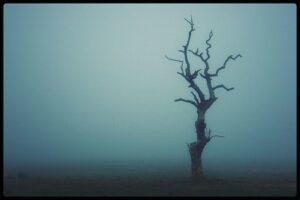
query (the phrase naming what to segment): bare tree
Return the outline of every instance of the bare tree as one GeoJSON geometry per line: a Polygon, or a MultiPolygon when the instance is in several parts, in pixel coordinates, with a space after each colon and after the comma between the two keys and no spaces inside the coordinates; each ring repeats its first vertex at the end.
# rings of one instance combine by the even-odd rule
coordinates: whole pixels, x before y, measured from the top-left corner
{"type": "Polygon", "coordinates": [[[195,125],[197,137],[197,141],[188,144],[189,151],[191,159],[191,174],[193,178],[200,179],[204,178],[201,161],[202,161],[202,153],[206,145],[212,138],[217,137],[225,137],[220,135],[211,135],[211,130],[207,129],[205,119],[205,114],[210,107],[217,99],[215,93],[217,89],[223,89],[227,91],[231,91],[235,88],[231,87],[229,88],[222,84],[213,86],[212,81],[212,77],[217,77],[221,70],[226,69],[227,63],[231,60],[235,60],[240,57],[242,57],[241,54],[235,56],[231,55],[227,57],[222,66],[217,69],[214,74],[209,72],[210,68],[209,59],[210,61],[210,50],[211,46],[210,41],[213,36],[213,32],[211,31],[207,40],[206,39],[207,48],[205,49],[205,53],[190,49],[190,44],[192,33],[195,30],[192,15],[190,20],[185,19],[190,26],[187,42],[182,46],[184,48],[179,50],[183,55],[183,59],[181,60],[172,58],[165,56],[168,60],[180,63],[180,72],[176,72],[183,78],[188,82],[190,88],[192,89],[191,94],[193,96],[193,100],[186,99],[180,98],[176,99],[175,102],[183,102],[188,103],[194,106],[197,110],[197,120],[195,121],[195,125]],[[194,71],[191,71],[191,64],[189,60],[189,55],[193,55],[200,59],[204,66],[204,70],[202,69],[198,69],[194,71]],[[207,89],[209,94],[207,98],[195,81],[199,76],[205,80],[207,89]],[[203,73],[199,72],[203,70],[203,73]]]}

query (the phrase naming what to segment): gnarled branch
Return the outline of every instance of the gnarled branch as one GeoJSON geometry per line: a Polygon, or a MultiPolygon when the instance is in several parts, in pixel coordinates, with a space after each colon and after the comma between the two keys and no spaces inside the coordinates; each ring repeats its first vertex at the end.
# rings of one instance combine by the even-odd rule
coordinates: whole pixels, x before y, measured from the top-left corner
{"type": "Polygon", "coordinates": [[[192,100],[188,100],[180,98],[173,101],[177,102],[180,101],[192,104],[193,105],[197,108],[197,104],[193,101],[192,100]]]}
{"type": "Polygon", "coordinates": [[[181,60],[170,58],[169,57],[165,55],[166,59],[173,61],[180,62],[182,67],[183,64],[183,61],[181,60]]]}
{"type": "Polygon", "coordinates": [[[206,40],[206,44],[209,46],[206,49],[207,58],[206,59],[203,57],[203,53],[198,53],[198,48],[196,51],[188,50],[190,52],[201,59],[204,63],[205,65],[204,74],[200,74],[202,78],[204,78],[206,80],[207,86],[209,93],[210,99],[214,99],[215,97],[214,90],[213,92],[212,85],[210,75],[208,71],[209,70],[209,66],[208,59],[210,58],[209,49],[213,46],[209,43],[213,35],[212,30],[209,34],[209,38],[206,40]]]}
{"type": "Polygon", "coordinates": [[[214,137],[223,137],[225,136],[218,135],[217,135],[210,136],[210,140],[211,139],[214,137]]]}
{"type": "Polygon", "coordinates": [[[203,55],[202,51],[201,53],[198,53],[198,47],[196,51],[194,51],[189,49],[188,51],[192,53],[194,55],[198,57],[204,62],[205,62],[205,60],[203,56],[203,55]]]}
{"type": "Polygon", "coordinates": [[[181,60],[170,58],[169,57],[165,55],[165,56],[168,60],[177,62],[181,63],[180,69],[181,67],[181,72],[176,72],[183,77],[185,80],[186,78],[186,77],[184,73],[183,66],[183,61],[181,60]]]}
{"type": "Polygon", "coordinates": [[[183,53],[184,58],[182,60],[170,58],[168,56],[164,56],[169,60],[181,63],[181,71],[176,72],[182,77],[189,83],[189,87],[192,88],[195,93],[192,93],[195,101],[188,100],[182,99],[178,99],[175,101],[184,101],[191,104],[200,106],[200,103],[204,109],[208,107],[202,105],[211,105],[216,99],[214,91],[219,88],[224,88],[227,92],[235,88],[228,88],[223,85],[218,85],[214,87],[212,85],[212,77],[218,75],[219,71],[225,68],[229,60],[234,60],[242,56],[239,54],[235,56],[231,55],[226,59],[224,63],[221,67],[217,69],[215,75],[208,72],[210,68],[209,62],[210,56],[210,50],[212,47],[211,40],[213,36],[213,32],[211,30],[206,41],[205,42],[207,46],[204,52],[199,52],[198,48],[194,51],[189,49],[189,47],[193,31],[195,31],[193,20],[192,15],[190,20],[184,18],[187,23],[189,24],[190,28],[188,32],[187,42],[182,46],[184,48],[179,50],[179,52],[183,53]],[[191,72],[191,65],[189,61],[189,52],[196,56],[200,58],[203,63],[204,61],[205,67],[202,73],[200,73],[200,69],[191,72]],[[209,94],[209,98],[206,99],[201,87],[201,90],[194,80],[200,75],[206,81],[207,87],[209,94]],[[206,56],[202,55],[206,53],[206,56]],[[210,102],[209,104],[206,102],[210,102]]]}
{"type": "Polygon", "coordinates": [[[208,77],[201,73],[200,72],[200,76],[205,79],[209,78],[208,77]]]}
{"type": "Polygon", "coordinates": [[[192,32],[195,31],[193,22],[192,17],[191,15],[191,19],[190,21],[186,19],[185,20],[189,23],[191,27],[189,32],[187,41],[185,45],[183,45],[183,51],[182,51],[184,55],[185,61],[187,66],[186,69],[186,74],[189,75],[190,75],[190,64],[188,58],[187,51],[191,38],[192,32]]]}
{"type": "Polygon", "coordinates": [[[222,88],[228,91],[235,89],[233,88],[235,87],[228,88],[222,84],[221,84],[219,85],[218,85],[212,88],[212,90],[215,90],[219,88],[222,88]]]}
{"type": "Polygon", "coordinates": [[[191,73],[191,78],[194,79],[196,79],[198,75],[201,70],[200,68],[199,70],[196,70],[192,75],[191,73]]]}
{"type": "Polygon", "coordinates": [[[197,107],[200,103],[198,99],[195,94],[191,91],[192,96],[193,95],[195,102],[196,100],[197,105],[197,107]]]}
{"type": "Polygon", "coordinates": [[[188,50],[190,52],[201,59],[205,64],[209,59],[210,58],[209,49],[213,46],[209,43],[213,35],[213,32],[211,31],[210,30],[209,37],[206,41],[206,43],[208,46],[206,49],[207,58],[206,59],[203,57],[203,53],[201,52],[202,53],[198,53],[198,48],[196,51],[188,50]]]}
{"type": "Polygon", "coordinates": [[[200,89],[194,82],[192,79],[187,81],[190,83],[189,87],[193,88],[197,93],[201,101],[201,102],[205,101],[205,97],[203,93],[200,89]]]}
{"type": "Polygon", "coordinates": [[[236,55],[235,57],[232,55],[228,56],[224,63],[221,67],[217,69],[215,74],[209,74],[209,76],[214,77],[212,76],[217,76],[220,70],[225,69],[227,63],[231,58],[231,60],[235,60],[239,57],[242,57],[242,55],[240,54],[236,55]]]}
{"type": "Polygon", "coordinates": [[[220,135],[215,135],[211,136],[211,129],[206,130],[208,129],[206,127],[205,129],[205,133],[207,133],[206,137],[209,139],[207,140],[209,140],[215,137],[225,137],[220,135]]]}
{"type": "Polygon", "coordinates": [[[189,87],[193,88],[197,93],[199,97],[200,100],[202,101],[206,100],[205,99],[204,93],[201,90],[196,84],[193,79],[195,79],[197,76],[198,72],[191,74],[190,67],[190,65],[188,57],[188,49],[191,38],[192,32],[195,31],[192,17],[191,15],[191,19],[190,21],[186,19],[185,19],[190,25],[190,30],[188,34],[188,38],[187,41],[185,45],[183,45],[183,50],[179,50],[184,54],[184,57],[186,65],[185,74],[186,80],[190,83],[189,87]]]}
{"type": "Polygon", "coordinates": [[[193,20],[191,15],[191,20],[190,21],[185,18],[184,18],[192,27],[193,25],[193,20]]]}
{"type": "Polygon", "coordinates": [[[177,72],[177,74],[181,75],[185,80],[186,78],[186,76],[181,72],[177,72]]]}
{"type": "Polygon", "coordinates": [[[209,49],[213,46],[209,43],[213,35],[213,32],[211,31],[210,30],[209,37],[206,41],[206,43],[208,46],[206,49],[207,58],[204,60],[208,61],[209,57],[210,59],[209,49]]]}

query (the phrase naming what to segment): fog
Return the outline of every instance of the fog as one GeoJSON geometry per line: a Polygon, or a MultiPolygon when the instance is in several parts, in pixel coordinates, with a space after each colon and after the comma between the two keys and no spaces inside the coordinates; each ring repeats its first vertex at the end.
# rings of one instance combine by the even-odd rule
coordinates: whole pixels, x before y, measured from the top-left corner
{"type": "MultiPolygon", "coordinates": [[[[252,169],[267,170],[273,169],[295,173],[296,169],[296,5],[292,4],[4,4],[4,164],[5,170],[16,169],[21,167],[33,168],[40,166],[70,166],[75,168],[82,164],[90,167],[114,163],[118,171],[126,170],[126,166],[136,168],[143,164],[149,167],[154,166],[182,166],[189,174],[190,160],[186,143],[196,141],[194,122],[197,117],[195,107],[183,102],[173,102],[177,98],[192,98],[188,84],[176,72],[180,70],[178,63],[167,60],[164,55],[177,59],[182,59],[182,54],[178,51],[186,41],[190,25],[183,19],[192,16],[195,26],[191,41],[191,48],[205,51],[206,46],[205,41],[212,29],[213,33],[210,64],[212,73],[221,66],[229,55],[242,54],[242,58],[228,62],[226,69],[221,71],[213,81],[213,85],[222,84],[236,89],[228,92],[221,89],[216,90],[217,101],[207,112],[206,121],[213,134],[223,135],[225,138],[215,138],[206,146],[203,156],[203,167],[206,172],[218,171],[223,174],[230,170],[248,170],[252,169]]],[[[199,68],[204,69],[204,65],[190,55],[194,69],[199,68]]],[[[200,87],[207,93],[205,84],[199,80],[200,87]]]]}

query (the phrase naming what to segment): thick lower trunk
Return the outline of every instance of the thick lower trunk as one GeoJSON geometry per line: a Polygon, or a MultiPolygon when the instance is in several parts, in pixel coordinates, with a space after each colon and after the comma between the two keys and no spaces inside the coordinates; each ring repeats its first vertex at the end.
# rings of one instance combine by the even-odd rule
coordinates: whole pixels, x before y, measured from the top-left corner
{"type": "Polygon", "coordinates": [[[195,121],[195,125],[197,136],[197,141],[195,142],[190,143],[188,146],[191,159],[191,175],[193,179],[203,179],[204,177],[202,165],[202,153],[206,145],[209,141],[209,138],[206,137],[205,132],[206,124],[204,118],[204,114],[198,112],[198,118],[196,122],[195,121]]]}
{"type": "Polygon", "coordinates": [[[192,178],[199,179],[203,179],[204,177],[202,165],[202,158],[201,158],[203,150],[205,146],[205,144],[198,141],[196,142],[194,142],[189,145],[189,149],[191,160],[191,174],[192,178]]]}

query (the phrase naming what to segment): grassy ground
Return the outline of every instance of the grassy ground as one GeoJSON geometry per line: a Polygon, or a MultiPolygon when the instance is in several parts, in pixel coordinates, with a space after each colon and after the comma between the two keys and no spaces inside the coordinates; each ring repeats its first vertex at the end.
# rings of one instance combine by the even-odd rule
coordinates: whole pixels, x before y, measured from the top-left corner
{"type": "Polygon", "coordinates": [[[97,176],[65,176],[61,175],[57,176],[38,176],[34,175],[16,180],[14,175],[4,177],[4,192],[5,196],[294,196],[296,193],[296,179],[281,177],[274,178],[260,176],[256,177],[251,176],[247,177],[231,179],[230,178],[216,179],[211,178],[209,181],[198,183],[191,182],[187,177],[173,176],[130,176],[126,175],[104,176],[105,175],[97,176]]]}

